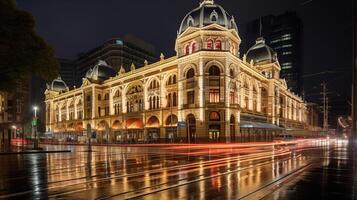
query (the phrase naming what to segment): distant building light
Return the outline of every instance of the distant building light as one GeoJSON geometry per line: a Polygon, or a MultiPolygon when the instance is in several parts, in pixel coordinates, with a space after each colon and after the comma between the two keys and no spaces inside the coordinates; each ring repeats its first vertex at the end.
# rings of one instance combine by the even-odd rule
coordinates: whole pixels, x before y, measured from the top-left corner
{"type": "Polygon", "coordinates": [[[283,52],[282,55],[291,55],[293,53],[290,51],[286,52],[283,52]]]}
{"type": "Polygon", "coordinates": [[[116,44],[119,45],[123,45],[123,41],[121,40],[116,40],[116,44]]]}

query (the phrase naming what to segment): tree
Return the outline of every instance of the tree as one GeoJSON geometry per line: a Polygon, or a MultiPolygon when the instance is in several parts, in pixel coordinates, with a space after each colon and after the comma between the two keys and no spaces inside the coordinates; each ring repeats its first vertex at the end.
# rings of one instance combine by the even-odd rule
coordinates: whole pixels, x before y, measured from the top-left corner
{"type": "Polygon", "coordinates": [[[33,16],[30,13],[17,9],[15,0],[1,0],[0,3],[0,91],[13,91],[16,87],[17,81],[25,81],[33,75],[40,77],[48,81],[52,80],[58,75],[59,65],[58,61],[54,55],[54,50],[39,36],[37,34],[35,30],[35,21],[33,16]]]}

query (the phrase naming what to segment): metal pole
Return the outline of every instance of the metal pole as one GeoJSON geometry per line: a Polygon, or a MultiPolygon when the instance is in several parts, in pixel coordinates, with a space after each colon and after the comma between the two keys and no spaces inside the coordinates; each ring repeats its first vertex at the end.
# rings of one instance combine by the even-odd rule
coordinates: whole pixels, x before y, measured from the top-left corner
{"type": "Polygon", "coordinates": [[[357,109],[357,59],[356,53],[357,49],[357,32],[356,28],[357,18],[356,12],[357,6],[356,0],[352,0],[352,4],[353,26],[353,34],[352,38],[353,46],[352,51],[353,55],[352,56],[353,60],[352,63],[352,75],[353,73],[352,82],[352,110],[351,108],[352,114],[352,130],[351,135],[354,142],[357,136],[357,109]]]}

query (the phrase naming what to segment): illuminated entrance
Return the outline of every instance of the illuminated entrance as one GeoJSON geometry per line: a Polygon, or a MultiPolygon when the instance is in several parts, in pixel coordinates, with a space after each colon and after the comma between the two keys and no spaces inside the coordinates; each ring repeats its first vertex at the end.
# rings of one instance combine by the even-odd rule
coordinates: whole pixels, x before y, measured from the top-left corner
{"type": "Polygon", "coordinates": [[[169,116],[168,117],[165,124],[166,126],[166,136],[167,142],[175,142],[175,141],[177,138],[177,127],[178,119],[176,115],[173,114],[169,116]]]}
{"type": "Polygon", "coordinates": [[[210,123],[208,132],[209,136],[209,141],[212,142],[218,142],[220,140],[221,132],[220,118],[220,114],[217,112],[211,112],[209,116],[209,119],[210,123]]]}

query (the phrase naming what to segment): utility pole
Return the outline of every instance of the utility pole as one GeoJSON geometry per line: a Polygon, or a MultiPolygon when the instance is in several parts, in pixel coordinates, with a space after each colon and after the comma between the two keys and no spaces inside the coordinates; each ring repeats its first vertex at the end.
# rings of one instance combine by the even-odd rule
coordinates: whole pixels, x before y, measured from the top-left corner
{"type": "Polygon", "coordinates": [[[321,83],[322,89],[321,95],[322,93],[322,98],[323,104],[322,102],[323,118],[323,129],[324,131],[328,131],[329,127],[328,121],[329,115],[328,116],[329,110],[329,104],[327,87],[327,83],[325,82],[321,83]]]}

